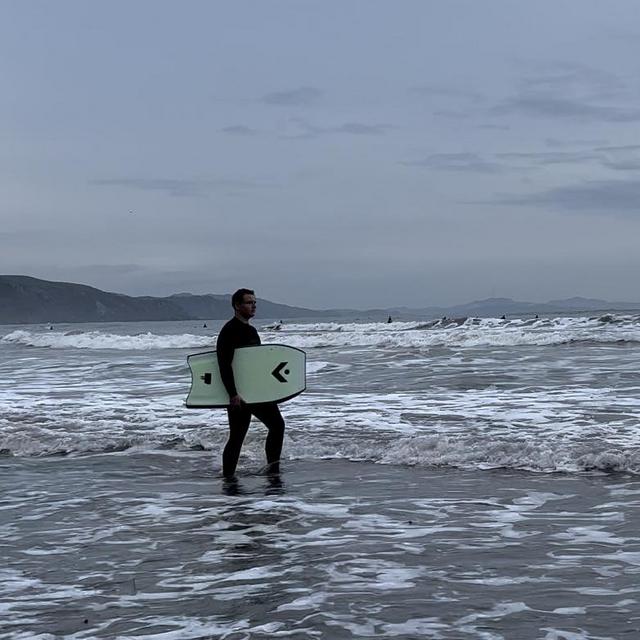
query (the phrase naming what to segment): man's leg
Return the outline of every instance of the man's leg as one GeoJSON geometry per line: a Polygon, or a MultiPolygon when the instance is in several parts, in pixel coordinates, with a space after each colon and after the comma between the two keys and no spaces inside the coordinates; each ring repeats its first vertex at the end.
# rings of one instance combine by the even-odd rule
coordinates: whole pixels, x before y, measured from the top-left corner
{"type": "Polygon", "coordinates": [[[285,425],[284,420],[276,403],[267,403],[251,406],[251,411],[268,429],[268,433],[265,446],[266,457],[270,472],[278,473],[283,441],[285,425]]]}
{"type": "Polygon", "coordinates": [[[228,440],[223,451],[223,474],[225,478],[230,478],[234,476],[242,445],[250,424],[251,416],[251,411],[245,407],[236,407],[227,409],[229,425],[229,435],[228,440]]]}

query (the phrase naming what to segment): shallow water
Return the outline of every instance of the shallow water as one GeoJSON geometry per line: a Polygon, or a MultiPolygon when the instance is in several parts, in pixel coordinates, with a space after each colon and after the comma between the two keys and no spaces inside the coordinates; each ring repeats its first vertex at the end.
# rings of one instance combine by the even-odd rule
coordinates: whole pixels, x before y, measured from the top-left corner
{"type": "Polygon", "coordinates": [[[398,637],[403,638],[633,638],[640,626],[640,479],[627,476],[538,475],[513,471],[474,472],[448,469],[434,470],[334,461],[288,463],[279,480],[258,475],[242,475],[237,485],[225,485],[212,471],[208,454],[167,455],[146,453],[102,455],[62,460],[4,459],[1,472],[17,481],[3,496],[0,520],[4,542],[0,586],[6,622],[0,628],[9,637],[131,638],[306,638],[398,637]]]}

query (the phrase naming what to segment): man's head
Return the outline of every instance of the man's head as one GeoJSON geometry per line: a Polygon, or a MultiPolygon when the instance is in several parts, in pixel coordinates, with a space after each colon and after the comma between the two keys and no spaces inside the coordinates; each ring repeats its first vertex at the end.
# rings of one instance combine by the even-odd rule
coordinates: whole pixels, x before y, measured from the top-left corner
{"type": "Polygon", "coordinates": [[[231,302],[235,312],[236,317],[247,321],[255,315],[256,309],[256,299],[254,291],[246,288],[240,288],[232,296],[231,302]]]}

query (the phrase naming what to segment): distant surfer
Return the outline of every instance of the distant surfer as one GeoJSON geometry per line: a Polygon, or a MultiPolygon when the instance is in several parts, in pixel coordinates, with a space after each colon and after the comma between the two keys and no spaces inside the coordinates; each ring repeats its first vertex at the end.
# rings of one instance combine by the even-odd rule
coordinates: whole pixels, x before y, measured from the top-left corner
{"type": "Polygon", "coordinates": [[[388,325],[389,324],[393,322],[392,318],[390,315],[387,320],[388,325]]]}
{"type": "Polygon", "coordinates": [[[216,349],[221,378],[230,398],[230,406],[227,410],[229,426],[229,436],[223,452],[223,476],[227,479],[233,479],[243,442],[249,427],[252,415],[256,417],[268,428],[265,449],[269,473],[276,474],[280,471],[279,466],[285,426],[284,420],[276,403],[247,404],[237,392],[232,367],[235,348],[262,344],[257,331],[250,323],[256,312],[256,299],[254,291],[242,287],[232,295],[232,304],[235,316],[225,324],[219,333],[216,349]]]}

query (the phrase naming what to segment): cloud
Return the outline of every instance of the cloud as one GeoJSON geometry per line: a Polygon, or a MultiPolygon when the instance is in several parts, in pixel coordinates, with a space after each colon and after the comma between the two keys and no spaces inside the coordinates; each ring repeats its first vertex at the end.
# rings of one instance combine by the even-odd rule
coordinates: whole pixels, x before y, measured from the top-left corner
{"type": "MultiPolygon", "coordinates": [[[[527,65],[527,75],[519,79],[512,94],[488,109],[482,105],[487,103],[484,95],[472,89],[441,86],[411,87],[409,94],[428,100],[439,107],[432,112],[434,116],[451,119],[465,119],[477,116],[503,117],[509,115],[521,115],[529,117],[594,122],[627,123],[640,121],[640,109],[635,106],[636,97],[631,95],[625,82],[622,78],[612,73],[583,65],[565,62],[527,65]]],[[[482,127],[494,126],[486,124],[482,127]]]]}
{"type": "Polygon", "coordinates": [[[640,145],[597,147],[589,151],[521,152],[503,153],[497,154],[496,158],[504,161],[529,162],[535,165],[545,166],[549,165],[564,164],[596,163],[605,168],[616,171],[633,171],[640,170],[640,145]]]}
{"type": "Polygon", "coordinates": [[[407,161],[400,163],[406,166],[412,166],[423,167],[440,171],[476,172],[479,173],[496,173],[507,168],[498,163],[489,161],[474,153],[443,153],[441,154],[433,154],[421,160],[415,161],[407,161]]]}
{"type": "Polygon", "coordinates": [[[222,132],[234,135],[245,136],[250,136],[257,135],[259,132],[256,130],[246,126],[242,125],[233,125],[221,129],[222,132]]]}
{"type": "Polygon", "coordinates": [[[615,171],[640,171],[640,158],[624,160],[605,160],[604,164],[608,169],[612,169],[615,171]]]}
{"type": "Polygon", "coordinates": [[[640,120],[640,109],[597,105],[584,101],[562,97],[536,94],[524,94],[508,99],[490,111],[495,115],[505,115],[517,113],[530,116],[589,121],[599,121],[615,123],[626,123],[640,120]]]}
{"type": "Polygon", "coordinates": [[[604,146],[596,149],[602,156],[602,162],[604,166],[610,169],[620,171],[636,171],[640,170],[640,145],[623,145],[621,146],[604,146]]]}
{"type": "Polygon", "coordinates": [[[326,129],[323,132],[330,133],[346,133],[356,135],[380,135],[385,133],[390,127],[389,125],[379,124],[373,125],[369,125],[356,122],[349,122],[337,127],[326,129]]]}
{"type": "Polygon", "coordinates": [[[626,159],[621,158],[617,159],[607,159],[603,160],[603,163],[607,168],[618,171],[640,171],[640,158],[628,158],[626,159]]]}
{"type": "Polygon", "coordinates": [[[248,189],[260,186],[255,182],[239,180],[195,180],[173,179],[150,179],[128,178],[118,178],[116,179],[100,179],[91,181],[91,184],[98,186],[110,186],[121,187],[145,191],[157,191],[162,192],[172,197],[203,197],[212,191],[223,188],[228,189],[248,189]]]}
{"type": "Polygon", "coordinates": [[[477,103],[484,100],[484,96],[480,93],[472,89],[440,85],[426,85],[424,86],[416,86],[408,88],[409,94],[418,97],[437,99],[443,99],[447,101],[456,100],[477,103]]]}
{"type": "Polygon", "coordinates": [[[519,81],[520,90],[525,93],[549,93],[596,98],[611,98],[624,92],[625,84],[619,77],[612,73],[584,65],[568,62],[554,62],[549,64],[536,65],[534,71],[519,81]]]}
{"type": "Polygon", "coordinates": [[[580,146],[595,146],[604,145],[606,141],[593,139],[561,140],[554,138],[547,138],[545,141],[545,145],[552,148],[562,148],[580,146]]]}
{"type": "Polygon", "coordinates": [[[309,106],[318,102],[322,95],[321,90],[311,87],[301,87],[296,89],[286,91],[274,92],[267,94],[263,99],[265,103],[273,105],[286,106],[309,106]]]}
{"type": "Polygon", "coordinates": [[[411,86],[408,90],[410,96],[431,107],[433,116],[452,120],[467,120],[480,113],[479,105],[486,102],[485,96],[471,88],[442,85],[411,86]]]}
{"type": "Polygon", "coordinates": [[[634,122],[640,120],[640,109],[635,107],[635,99],[629,95],[627,86],[623,80],[615,74],[586,66],[563,62],[556,62],[551,65],[541,65],[532,73],[519,80],[514,94],[489,110],[492,115],[520,114],[525,116],[572,120],[618,123],[634,122]]]}
{"type": "Polygon", "coordinates": [[[341,125],[330,127],[321,127],[314,125],[303,119],[299,118],[291,118],[289,121],[289,130],[283,137],[287,139],[307,139],[316,138],[324,135],[339,134],[343,134],[363,136],[376,136],[385,134],[392,126],[385,124],[367,124],[356,122],[348,122],[341,125]]]}
{"type": "Polygon", "coordinates": [[[94,264],[89,265],[84,265],[82,268],[83,272],[90,272],[94,275],[110,275],[114,274],[121,275],[130,275],[136,273],[148,272],[148,268],[138,264],[120,264],[116,265],[94,264]]]}
{"type": "Polygon", "coordinates": [[[571,164],[587,162],[601,159],[601,155],[593,152],[583,151],[575,152],[519,152],[499,153],[496,157],[504,160],[529,161],[535,164],[543,165],[566,164],[571,164]]]}
{"type": "Polygon", "coordinates": [[[640,180],[625,181],[617,180],[587,181],[577,185],[554,188],[536,193],[520,196],[500,196],[494,202],[498,204],[509,205],[524,205],[542,207],[553,207],[571,212],[594,213],[604,215],[623,217],[636,217],[640,220],[640,180]]]}
{"type": "Polygon", "coordinates": [[[622,152],[631,151],[640,151],[640,145],[634,145],[629,145],[607,146],[600,146],[596,148],[596,151],[624,151],[622,152]]]}
{"type": "Polygon", "coordinates": [[[627,172],[640,171],[640,145],[626,145],[622,146],[602,146],[586,150],[560,151],[506,152],[482,155],[475,153],[443,153],[433,154],[418,160],[400,162],[406,166],[417,166],[440,171],[492,173],[521,170],[558,165],[585,164],[589,163],[612,171],[622,171],[627,172]]]}
{"type": "Polygon", "coordinates": [[[507,125],[491,124],[481,124],[476,126],[481,129],[500,131],[506,131],[511,130],[511,127],[507,125]]]}
{"type": "Polygon", "coordinates": [[[439,109],[432,112],[432,115],[439,117],[455,120],[462,120],[470,118],[472,115],[472,113],[459,110],[451,109],[439,109]]]}

